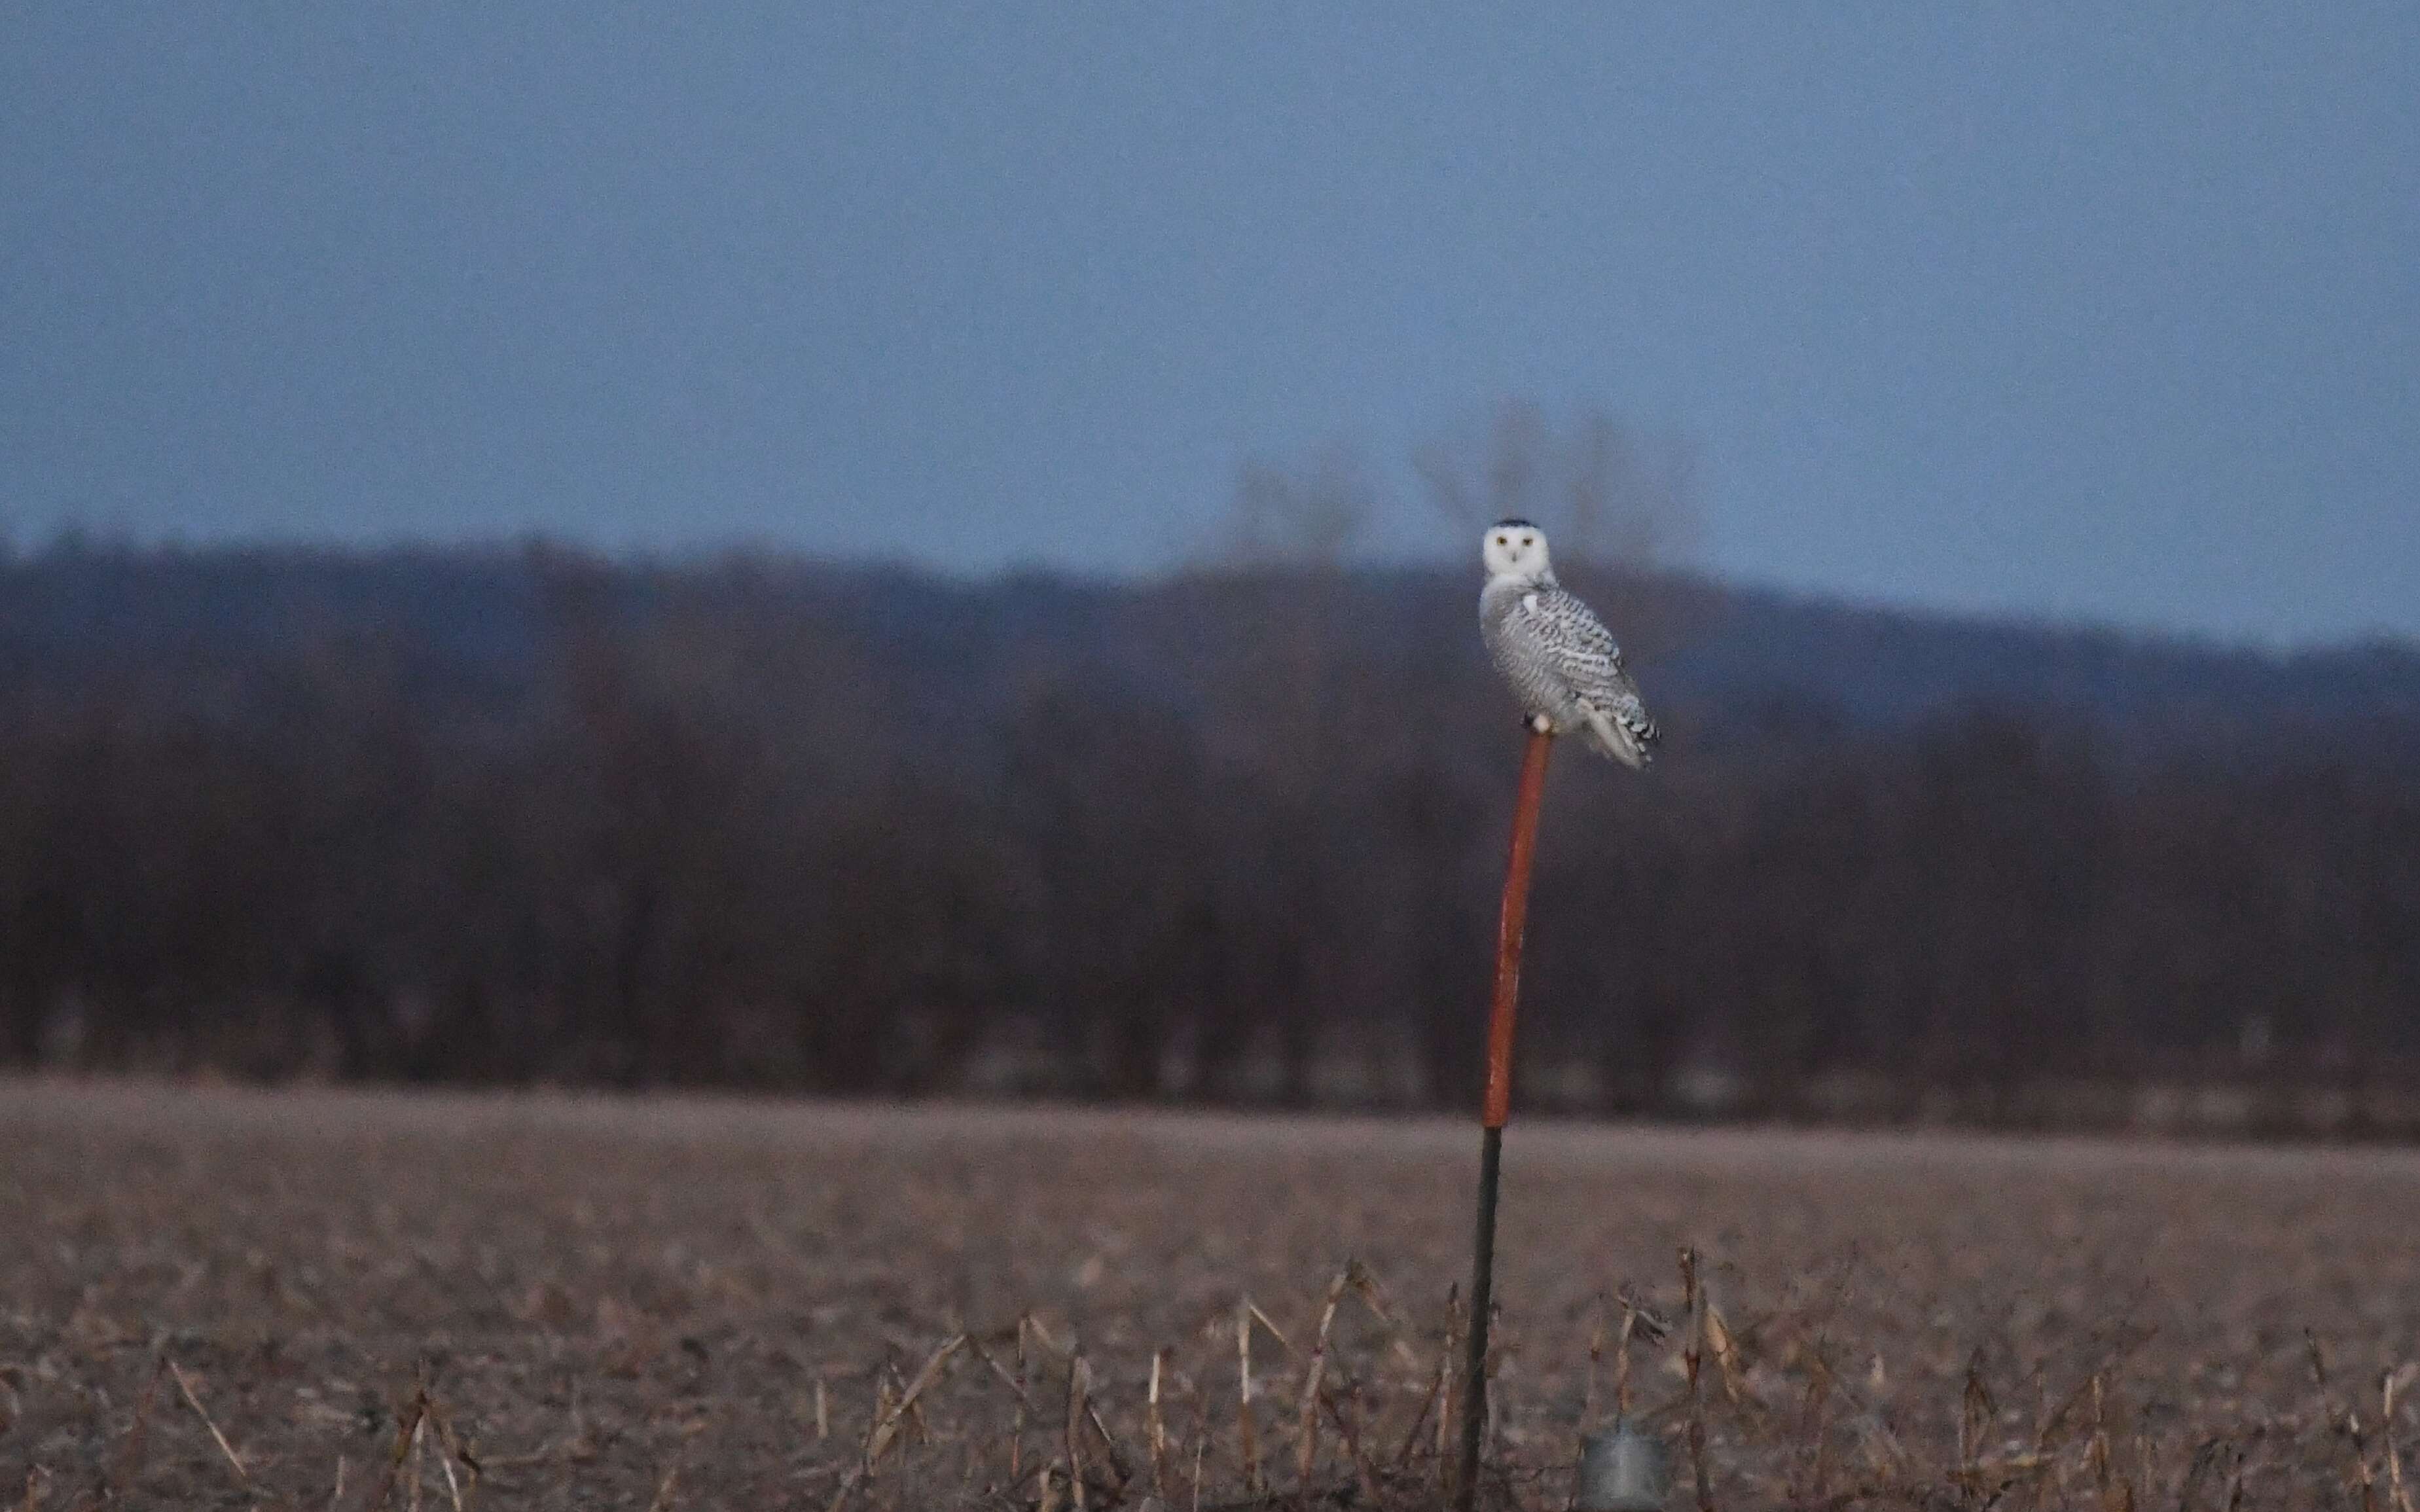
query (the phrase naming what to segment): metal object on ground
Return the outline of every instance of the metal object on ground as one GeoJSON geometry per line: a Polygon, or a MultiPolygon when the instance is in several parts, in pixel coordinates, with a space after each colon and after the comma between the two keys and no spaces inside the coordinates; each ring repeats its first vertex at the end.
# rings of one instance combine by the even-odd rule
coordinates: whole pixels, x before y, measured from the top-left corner
{"type": "Polygon", "coordinates": [[[1662,1441],[1622,1424],[1610,1430],[1590,1434],[1583,1439],[1574,1503],[1575,1512],[1663,1512],[1670,1482],[1662,1441]]]}
{"type": "Polygon", "coordinates": [[[1492,1296],[1493,1260],[1502,1129],[1508,1119],[1519,972],[1540,803],[1553,738],[1550,729],[1532,725],[1526,747],[1500,912],[1497,966],[1490,1015],[1473,1273],[1464,1379],[1463,1419],[1455,1493],[1457,1512],[1469,1512],[1475,1504],[1486,1412],[1486,1363],[1492,1296]]]}

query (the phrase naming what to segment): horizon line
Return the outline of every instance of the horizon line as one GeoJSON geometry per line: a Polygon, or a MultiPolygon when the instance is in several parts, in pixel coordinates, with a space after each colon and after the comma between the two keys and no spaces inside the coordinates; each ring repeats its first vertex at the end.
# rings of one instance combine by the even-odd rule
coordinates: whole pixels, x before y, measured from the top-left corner
{"type": "MultiPolygon", "coordinates": [[[[0,525],[0,570],[82,558],[199,559],[259,556],[367,561],[382,558],[447,558],[491,563],[550,553],[623,570],[689,572],[753,565],[866,575],[890,575],[969,588],[998,587],[1033,579],[1096,588],[1149,590],[1202,578],[1290,572],[1340,572],[1356,576],[1445,572],[1454,565],[1443,550],[1348,553],[1335,560],[1220,559],[1209,551],[1159,566],[1102,570],[1040,559],[1011,560],[985,568],[964,568],[911,558],[827,552],[772,537],[752,536],[674,545],[603,542],[540,529],[481,534],[349,537],[287,533],[193,536],[165,532],[146,536],[119,528],[68,522],[29,547],[0,525]]],[[[1698,586],[1708,592],[1758,597],[1790,606],[1922,622],[1941,627],[2003,628],[2280,659],[2370,649],[2420,656],[2420,637],[2382,626],[2327,637],[2270,639],[2201,628],[1997,606],[1974,606],[1876,596],[1725,574],[1687,560],[1629,563],[1576,557],[1580,568],[1698,586]]]]}

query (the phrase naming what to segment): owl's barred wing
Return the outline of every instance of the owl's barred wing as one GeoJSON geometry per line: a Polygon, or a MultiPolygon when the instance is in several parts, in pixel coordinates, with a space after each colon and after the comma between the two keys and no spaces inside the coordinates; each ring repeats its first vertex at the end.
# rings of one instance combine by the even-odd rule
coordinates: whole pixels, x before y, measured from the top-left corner
{"type": "Polygon", "coordinates": [[[1655,742],[1658,733],[1637,685],[1626,671],[1614,637],[1586,604],[1566,591],[1553,587],[1524,602],[1523,627],[1546,663],[1585,703],[1615,723],[1644,758],[1644,748],[1655,742]]]}

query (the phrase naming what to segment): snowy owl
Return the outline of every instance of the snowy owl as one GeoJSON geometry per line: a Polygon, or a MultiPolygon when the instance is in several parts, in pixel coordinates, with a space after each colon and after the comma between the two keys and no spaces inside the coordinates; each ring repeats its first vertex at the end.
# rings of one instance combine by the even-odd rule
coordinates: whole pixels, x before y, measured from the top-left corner
{"type": "Polygon", "coordinates": [[[1532,728],[1559,735],[1577,733],[1590,748],[1636,768],[1646,766],[1658,733],[1611,634],[1586,604],[1559,586],[1554,575],[1544,532],[1527,520],[1506,519],[1490,528],[1482,540],[1482,562],[1489,575],[1479,602],[1481,636],[1494,663],[1514,691],[1532,728]]]}

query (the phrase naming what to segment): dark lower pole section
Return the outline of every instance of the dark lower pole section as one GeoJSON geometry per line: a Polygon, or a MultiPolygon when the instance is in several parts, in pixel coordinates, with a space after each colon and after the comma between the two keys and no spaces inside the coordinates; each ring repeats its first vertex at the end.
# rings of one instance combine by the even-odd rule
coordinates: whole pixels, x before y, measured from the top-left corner
{"type": "Polygon", "coordinates": [[[1465,1382],[1458,1470],[1455,1482],[1457,1508],[1469,1512],[1476,1496],[1487,1410],[1486,1369],[1492,1305],[1494,1243],[1498,1193],[1502,1130],[1492,1126],[1482,1130],[1473,1273],[1463,1378],[1465,1382]]]}
{"type": "Polygon", "coordinates": [[[1509,1117],[1519,975],[1539,810],[1552,736],[1533,725],[1525,749],[1499,918],[1496,973],[1490,1011],[1481,1123],[1483,1128],[1459,1464],[1454,1494],[1457,1512],[1471,1512],[1475,1503],[1486,1413],[1486,1365],[1502,1129],[1509,1117]]]}

